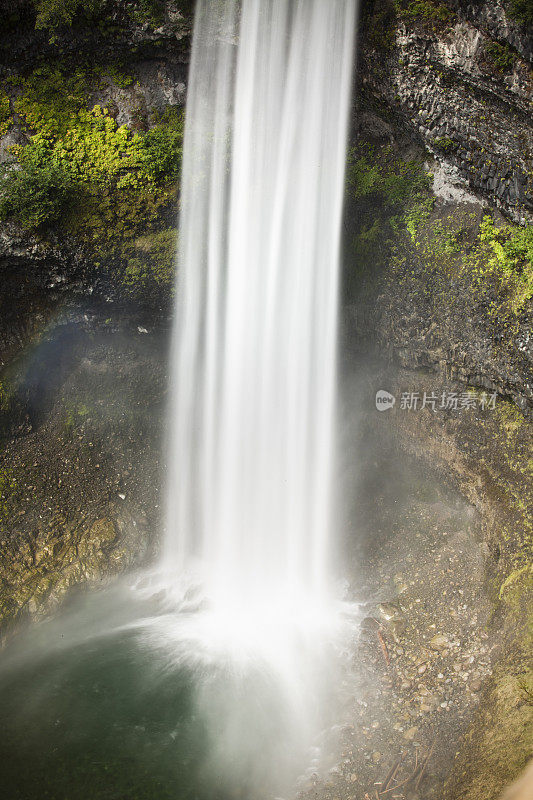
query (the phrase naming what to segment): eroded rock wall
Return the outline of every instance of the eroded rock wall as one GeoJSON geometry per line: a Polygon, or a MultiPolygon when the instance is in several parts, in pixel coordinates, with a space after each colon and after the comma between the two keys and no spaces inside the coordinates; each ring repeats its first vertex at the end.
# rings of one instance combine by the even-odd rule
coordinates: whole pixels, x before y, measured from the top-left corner
{"type": "Polygon", "coordinates": [[[384,1],[365,5],[368,36],[363,35],[361,78],[363,91],[382,103],[389,113],[396,114],[413,134],[449,173],[456,171],[469,190],[521,223],[531,219],[533,212],[533,133],[531,123],[533,88],[531,61],[533,48],[531,30],[513,20],[501,0],[468,4],[458,2],[442,3],[419,3],[388,3],[384,1]],[[371,27],[378,26],[379,36],[371,27]]]}

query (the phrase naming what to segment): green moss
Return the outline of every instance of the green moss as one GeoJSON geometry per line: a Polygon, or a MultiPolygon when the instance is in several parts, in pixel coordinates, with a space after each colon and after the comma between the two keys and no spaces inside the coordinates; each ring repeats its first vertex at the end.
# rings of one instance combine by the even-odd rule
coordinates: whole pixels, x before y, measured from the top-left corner
{"type": "Polygon", "coordinates": [[[499,408],[499,421],[501,426],[505,432],[506,436],[511,436],[522,429],[524,425],[524,419],[518,408],[514,405],[502,403],[499,408]]]}
{"type": "Polygon", "coordinates": [[[489,281],[496,287],[508,309],[514,313],[520,312],[533,296],[533,224],[522,227],[511,223],[497,227],[490,215],[485,215],[481,223],[475,248],[465,262],[478,286],[489,281]]]}
{"type": "Polygon", "coordinates": [[[13,389],[9,384],[4,381],[0,381],[0,412],[4,412],[8,411],[11,404],[13,393],[13,389]]]}
{"type": "Polygon", "coordinates": [[[161,226],[160,218],[161,214],[174,206],[176,198],[176,184],[155,191],[139,191],[127,192],[123,190],[109,189],[100,194],[94,193],[78,199],[77,204],[70,209],[64,220],[66,226],[86,248],[97,262],[103,265],[117,259],[129,258],[134,241],[140,237],[157,231],[161,226]]]}
{"type": "Polygon", "coordinates": [[[2,199],[0,203],[0,216],[5,219],[12,217],[27,229],[55,223],[61,218],[73,224],[73,215],[66,213],[67,209],[83,209],[81,216],[87,218],[86,209],[94,208],[93,198],[105,207],[105,197],[113,194],[115,202],[122,206],[120,195],[132,206],[139,197],[165,196],[169,185],[178,179],[182,156],[183,118],[180,113],[170,112],[160,117],[153,128],[146,133],[133,132],[125,126],[119,126],[107,110],[98,106],[86,109],[86,99],[103,73],[88,73],[81,70],[69,75],[63,68],[44,67],[37,70],[24,81],[22,94],[15,103],[16,111],[27,126],[31,141],[26,145],[11,148],[17,163],[4,168],[2,175],[2,199]]]}
{"type": "Polygon", "coordinates": [[[439,137],[433,140],[433,146],[438,150],[444,153],[451,153],[455,151],[459,146],[458,142],[448,137],[439,137]]]}
{"type": "Polygon", "coordinates": [[[37,12],[36,24],[36,28],[41,29],[55,30],[63,26],[71,26],[76,18],[81,15],[87,19],[92,19],[100,10],[102,6],[102,0],[34,0],[37,12]]]}
{"type": "Polygon", "coordinates": [[[529,564],[513,571],[508,575],[501,585],[499,593],[499,599],[505,599],[507,602],[517,606],[520,604],[521,598],[526,589],[533,590],[533,565],[529,564]]]}
{"type": "Polygon", "coordinates": [[[511,223],[496,225],[491,215],[485,215],[480,222],[475,215],[471,220],[460,208],[436,221],[431,214],[431,205],[421,198],[411,209],[404,212],[403,219],[420,259],[425,263],[428,274],[439,272],[444,276],[461,274],[469,283],[473,301],[483,304],[488,318],[501,325],[506,324],[508,331],[514,330],[516,320],[528,305],[533,295],[533,225],[523,226],[511,223]]]}
{"type": "Polygon", "coordinates": [[[67,403],[65,406],[65,428],[67,432],[71,431],[79,427],[82,423],[85,417],[86,417],[91,413],[91,409],[84,402],[78,402],[76,403],[67,403]]]}
{"type": "Polygon", "coordinates": [[[526,26],[533,26],[533,0],[508,0],[508,5],[509,15],[518,22],[526,26]]]}
{"type": "Polygon", "coordinates": [[[154,283],[158,286],[166,288],[171,292],[174,281],[175,267],[175,259],[177,240],[177,229],[171,228],[149,235],[145,235],[135,240],[131,249],[123,279],[126,286],[136,290],[140,288],[149,287],[149,283],[154,283]]]}
{"type": "Polygon", "coordinates": [[[430,193],[430,179],[420,160],[405,160],[399,157],[391,147],[379,147],[365,143],[361,143],[349,153],[347,176],[347,202],[349,209],[348,217],[351,223],[345,254],[353,266],[348,272],[347,294],[360,290],[362,282],[368,282],[390,263],[393,248],[406,236],[412,239],[419,227],[431,211],[434,201],[430,193]]]}
{"type": "Polygon", "coordinates": [[[396,12],[395,5],[393,0],[376,0],[371,4],[363,4],[361,21],[362,35],[366,44],[371,47],[382,52],[386,52],[391,50],[395,44],[396,12]]]}
{"type": "Polygon", "coordinates": [[[11,515],[11,501],[14,493],[17,489],[17,482],[12,469],[0,468],[0,526],[6,525],[11,515]]]}
{"type": "Polygon", "coordinates": [[[531,619],[529,625],[522,612],[531,606],[531,582],[527,588],[518,578],[503,595],[503,630],[498,635],[504,638],[505,646],[502,650],[503,655],[485,692],[478,710],[463,737],[451,775],[444,787],[442,800],[450,800],[460,796],[464,800],[495,800],[501,796],[504,789],[514,781],[526,766],[531,754],[531,727],[533,723],[533,671],[531,667],[531,649],[533,641],[531,633],[531,619]],[[506,599],[512,588],[516,594],[510,614],[506,599]]]}
{"type": "Polygon", "coordinates": [[[510,45],[506,44],[501,44],[495,41],[491,41],[484,45],[484,52],[492,67],[497,71],[501,73],[506,73],[512,71],[517,61],[517,55],[510,45]]]}
{"type": "Polygon", "coordinates": [[[391,147],[379,149],[372,146],[363,144],[349,152],[347,175],[347,188],[351,197],[356,200],[378,195],[388,208],[396,208],[401,205],[410,204],[428,191],[431,182],[418,160],[405,161],[397,156],[391,147]]]}
{"type": "Polygon", "coordinates": [[[11,112],[9,96],[0,88],[0,137],[4,136],[8,131],[12,124],[13,120],[11,112]]]}
{"type": "Polygon", "coordinates": [[[142,24],[147,24],[154,28],[160,26],[164,21],[164,13],[163,4],[158,0],[136,0],[132,10],[132,16],[135,22],[142,24]]]}
{"type": "Polygon", "coordinates": [[[127,88],[133,85],[135,79],[125,70],[116,65],[111,65],[102,70],[102,74],[111,78],[114,84],[120,88],[127,88]]]}
{"type": "Polygon", "coordinates": [[[409,22],[419,22],[432,27],[441,27],[452,23],[455,16],[452,10],[445,4],[436,0],[394,0],[397,13],[399,17],[409,22]]]}

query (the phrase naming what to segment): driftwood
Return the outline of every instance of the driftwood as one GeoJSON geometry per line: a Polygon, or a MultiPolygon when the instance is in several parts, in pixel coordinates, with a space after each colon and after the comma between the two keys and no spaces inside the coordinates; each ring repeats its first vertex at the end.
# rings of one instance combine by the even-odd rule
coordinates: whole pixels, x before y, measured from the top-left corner
{"type": "MultiPolygon", "coordinates": [[[[398,782],[397,777],[404,760],[404,754],[402,754],[399,760],[394,763],[384,781],[380,784],[381,788],[375,790],[376,800],[382,800],[383,797],[387,800],[400,800],[403,796],[403,791],[399,794],[391,794],[394,792],[398,792],[414,782],[414,788],[417,792],[429,762],[434,751],[437,739],[435,738],[428,751],[425,757],[419,761],[417,750],[415,753],[415,763],[413,771],[406,777],[398,782]]],[[[371,800],[367,793],[364,800],[371,800]]]]}

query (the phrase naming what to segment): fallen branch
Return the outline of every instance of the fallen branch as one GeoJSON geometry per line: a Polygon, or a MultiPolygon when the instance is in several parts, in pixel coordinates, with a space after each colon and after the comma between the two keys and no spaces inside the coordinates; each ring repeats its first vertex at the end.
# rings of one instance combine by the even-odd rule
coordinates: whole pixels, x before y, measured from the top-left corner
{"type": "Polygon", "coordinates": [[[381,630],[378,629],[377,633],[381,646],[386,663],[389,667],[390,663],[390,659],[388,651],[384,637],[381,631],[381,630]]]}
{"type": "Polygon", "coordinates": [[[417,791],[428,763],[433,753],[437,738],[435,738],[429,750],[427,755],[422,764],[417,780],[415,784],[415,791],[417,791]]]}
{"type": "Polygon", "coordinates": [[[393,766],[389,772],[385,780],[382,785],[382,790],[380,790],[380,793],[387,790],[394,779],[401,764],[403,759],[403,755],[393,766]]]}

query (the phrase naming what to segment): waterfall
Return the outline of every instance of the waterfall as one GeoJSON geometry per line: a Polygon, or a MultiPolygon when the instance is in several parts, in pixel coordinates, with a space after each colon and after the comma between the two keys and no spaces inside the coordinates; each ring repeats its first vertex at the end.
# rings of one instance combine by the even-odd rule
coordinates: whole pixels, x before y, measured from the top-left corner
{"type": "Polygon", "coordinates": [[[171,431],[164,571],[170,576],[187,576],[217,610],[252,614],[276,602],[281,614],[321,607],[330,594],[330,550],[335,531],[334,490],[337,334],[341,216],[357,0],[198,0],[194,35],[186,117],[177,278],[176,320],[171,361],[171,431]]]}

